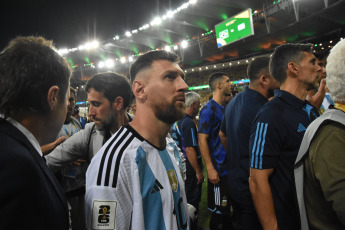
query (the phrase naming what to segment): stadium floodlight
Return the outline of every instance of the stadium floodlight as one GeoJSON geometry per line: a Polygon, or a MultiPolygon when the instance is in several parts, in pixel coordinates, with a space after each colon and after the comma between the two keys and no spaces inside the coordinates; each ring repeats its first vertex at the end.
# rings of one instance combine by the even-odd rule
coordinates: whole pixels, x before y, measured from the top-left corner
{"type": "Polygon", "coordinates": [[[92,49],[93,48],[98,48],[99,46],[99,42],[95,40],[96,41],[91,42],[92,49]]]}
{"type": "Polygon", "coordinates": [[[119,40],[121,38],[117,35],[112,39],[117,40],[119,40]]]}
{"type": "Polygon", "coordinates": [[[175,49],[173,50],[178,50],[178,46],[176,45],[175,44],[173,48],[175,49]]]}
{"type": "Polygon", "coordinates": [[[157,17],[153,19],[150,24],[152,25],[150,26],[160,25],[162,23],[162,19],[159,17],[157,17]]]}
{"type": "Polygon", "coordinates": [[[164,50],[169,51],[171,51],[171,47],[167,45],[167,46],[164,47],[164,50]]]}
{"type": "Polygon", "coordinates": [[[80,50],[84,50],[85,49],[84,45],[81,45],[77,48],[80,50]]]}
{"type": "Polygon", "coordinates": [[[126,30],[125,34],[127,37],[131,37],[132,36],[131,32],[127,31],[126,30]]]}
{"type": "Polygon", "coordinates": [[[197,0],[190,0],[189,3],[192,4],[196,4],[197,0]]]}
{"type": "Polygon", "coordinates": [[[138,30],[134,29],[136,30],[132,30],[132,34],[138,33],[138,30]]]}
{"type": "Polygon", "coordinates": [[[112,68],[114,65],[114,61],[110,59],[109,59],[105,61],[105,66],[108,68],[112,68]]]}
{"type": "Polygon", "coordinates": [[[187,48],[188,46],[188,42],[185,40],[181,42],[181,47],[183,48],[187,48]]]}
{"type": "Polygon", "coordinates": [[[59,49],[57,52],[62,56],[65,54],[69,53],[69,50],[67,49],[59,49]]]}
{"type": "Polygon", "coordinates": [[[151,26],[149,24],[145,24],[143,27],[143,29],[147,29],[151,26]]]}
{"type": "Polygon", "coordinates": [[[189,2],[185,3],[181,6],[181,9],[185,9],[188,8],[189,4],[189,2]]]}
{"type": "Polygon", "coordinates": [[[91,42],[90,44],[89,42],[85,44],[84,47],[87,51],[88,50],[92,48],[91,42]]]}
{"type": "Polygon", "coordinates": [[[123,56],[120,60],[120,61],[122,64],[126,62],[126,58],[124,57],[123,56]]]}
{"type": "Polygon", "coordinates": [[[174,16],[174,12],[172,11],[168,11],[166,15],[168,19],[169,18],[172,18],[174,16]]]}
{"type": "Polygon", "coordinates": [[[129,62],[133,62],[133,60],[134,60],[132,56],[131,55],[128,59],[129,62]]]}
{"type": "Polygon", "coordinates": [[[98,65],[99,68],[104,68],[105,64],[103,61],[100,61],[98,65]]]}

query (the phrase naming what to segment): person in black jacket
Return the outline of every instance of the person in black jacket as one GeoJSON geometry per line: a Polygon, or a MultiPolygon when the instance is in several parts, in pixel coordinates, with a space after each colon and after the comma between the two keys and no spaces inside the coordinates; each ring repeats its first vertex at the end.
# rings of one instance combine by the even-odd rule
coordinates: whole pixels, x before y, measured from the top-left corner
{"type": "Polygon", "coordinates": [[[66,60],[57,53],[52,45],[52,41],[48,41],[41,37],[18,37],[10,42],[9,46],[0,53],[0,112],[2,116],[0,122],[0,229],[8,229],[63,230],[69,228],[69,219],[66,199],[59,184],[45,162],[40,146],[51,142],[55,139],[63,124],[66,117],[69,81],[71,74],[71,70],[66,60]]]}

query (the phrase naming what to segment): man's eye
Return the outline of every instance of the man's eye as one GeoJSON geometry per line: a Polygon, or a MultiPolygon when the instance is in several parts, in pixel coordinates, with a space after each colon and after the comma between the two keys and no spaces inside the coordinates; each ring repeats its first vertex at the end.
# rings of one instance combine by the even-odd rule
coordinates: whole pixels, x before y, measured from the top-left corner
{"type": "Polygon", "coordinates": [[[169,79],[175,79],[177,77],[174,75],[166,75],[165,77],[169,79]]]}

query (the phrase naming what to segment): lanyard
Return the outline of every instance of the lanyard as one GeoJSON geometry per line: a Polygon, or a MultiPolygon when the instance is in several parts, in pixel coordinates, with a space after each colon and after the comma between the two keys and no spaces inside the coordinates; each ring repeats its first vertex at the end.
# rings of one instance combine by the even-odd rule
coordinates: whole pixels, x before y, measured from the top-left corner
{"type": "MultiPolygon", "coordinates": [[[[71,130],[71,134],[69,134],[65,125],[63,125],[63,128],[67,136],[68,139],[71,135],[72,137],[72,132],[71,130]]],[[[72,120],[71,119],[71,123],[74,128],[76,134],[78,132],[78,128],[77,130],[76,126],[72,120]]]]}
{"type": "Polygon", "coordinates": [[[345,105],[338,103],[334,103],[334,107],[344,112],[345,112],[345,105]]]}

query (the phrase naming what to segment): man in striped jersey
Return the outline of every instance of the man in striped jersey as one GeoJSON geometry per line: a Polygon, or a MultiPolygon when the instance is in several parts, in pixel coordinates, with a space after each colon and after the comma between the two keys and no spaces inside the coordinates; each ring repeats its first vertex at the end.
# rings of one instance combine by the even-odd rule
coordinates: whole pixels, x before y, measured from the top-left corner
{"type": "Polygon", "coordinates": [[[172,124],[183,117],[185,113],[185,92],[188,88],[184,80],[184,73],[178,65],[178,56],[172,53],[164,51],[151,51],[139,57],[132,65],[130,71],[133,92],[136,98],[137,111],[134,119],[129,125],[125,125],[109,139],[93,159],[87,171],[86,192],[86,212],[88,223],[88,229],[187,229],[187,209],[185,191],[182,177],[179,166],[179,151],[172,138],[166,138],[172,124]]]}
{"type": "Polygon", "coordinates": [[[293,173],[294,164],[305,131],[308,126],[318,115],[318,110],[305,100],[307,95],[308,90],[318,87],[320,66],[317,65],[315,56],[311,53],[312,49],[312,44],[285,44],[276,48],[271,57],[269,67],[271,75],[280,83],[280,90],[274,91],[274,99],[262,106],[254,120],[251,132],[249,152],[250,152],[250,168],[249,185],[255,207],[261,224],[264,229],[277,229],[284,230],[299,229],[299,222],[298,211],[295,201],[295,193],[293,173]]]}

